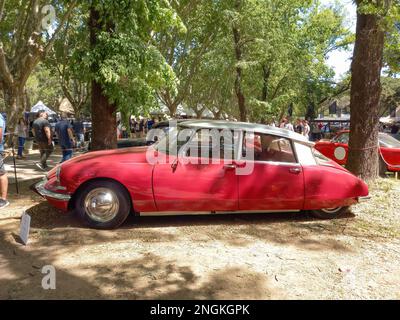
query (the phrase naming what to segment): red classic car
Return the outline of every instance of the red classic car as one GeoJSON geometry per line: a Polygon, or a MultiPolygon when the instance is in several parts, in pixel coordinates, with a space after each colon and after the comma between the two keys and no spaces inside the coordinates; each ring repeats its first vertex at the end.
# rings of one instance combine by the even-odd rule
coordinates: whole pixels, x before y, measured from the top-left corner
{"type": "MultiPolygon", "coordinates": [[[[380,148],[380,174],[383,175],[388,171],[400,171],[400,141],[385,133],[379,133],[378,137],[380,148]]],[[[337,133],[332,140],[326,140],[328,141],[320,140],[315,144],[315,148],[321,153],[341,165],[345,165],[347,162],[348,154],[349,130],[344,130],[337,133]]]]}
{"type": "Polygon", "coordinates": [[[104,229],[118,227],[132,212],[140,214],[161,214],[259,212],[283,212],[309,210],[318,218],[333,218],[347,210],[348,206],[368,198],[368,188],[366,184],[339,165],[321,154],[301,135],[287,130],[256,124],[221,121],[188,120],[171,127],[169,134],[162,137],[153,146],[91,152],[71,159],[59,165],[47,174],[46,178],[35,186],[36,191],[56,207],[65,211],[73,210],[91,227],[104,229]]]}

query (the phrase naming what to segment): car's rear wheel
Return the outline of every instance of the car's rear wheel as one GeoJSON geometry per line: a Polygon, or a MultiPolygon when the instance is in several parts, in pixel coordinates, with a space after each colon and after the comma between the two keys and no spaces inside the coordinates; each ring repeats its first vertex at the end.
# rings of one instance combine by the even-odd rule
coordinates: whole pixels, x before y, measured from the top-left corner
{"type": "Polygon", "coordinates": [[[116,182],[107,180],[98,180],[87,183],[76,197],[75,210],[77,214],[85,224],[93,228],[102,229],[111,229],[116,228],[122,224],[125,221],[131,210],[131,206],[129,194],[123,186],[116,182]]]}
{"type": "Polygon", "coordinates": [[[327,208],[323,209],[315,210],[311,210],[311,214],[316,217],[322,219],[332,219],[336,218],[340,216],[348,211],[349,207],[348,206],[346,207],[327,208]]]}

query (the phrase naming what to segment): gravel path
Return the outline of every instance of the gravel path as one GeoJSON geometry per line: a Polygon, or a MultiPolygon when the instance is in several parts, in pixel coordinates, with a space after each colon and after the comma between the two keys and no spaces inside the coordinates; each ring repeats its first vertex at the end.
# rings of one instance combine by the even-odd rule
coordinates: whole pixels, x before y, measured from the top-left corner
{"type": "Polygon", "coordinates": [[[373,199],[368,203],[358,205],[344,218],[329,221],[310,218],[306,213],[296,214],[251,214],[207,216],[155,217],[131,217],[120,229],[112,231],[101,231],[82,228],[74,216],[61,214],[27,189],[31,181],[22,183],[22,195],[11,194],[12,204],[7,211],[0,212],[0,298],[12,299],[27,298],[73,299],[79,298],[160,299],[400,299],[400,226],[400,183],[390,179],[382,180],[372,189],[373,199]],[[30,241],[26,247],[18,243],[19,218],[24,209],[32,216],[30,241]],[[52,265],[56,268],[57,290],[43,290],[41,268],[45,265],[52,265]]]}

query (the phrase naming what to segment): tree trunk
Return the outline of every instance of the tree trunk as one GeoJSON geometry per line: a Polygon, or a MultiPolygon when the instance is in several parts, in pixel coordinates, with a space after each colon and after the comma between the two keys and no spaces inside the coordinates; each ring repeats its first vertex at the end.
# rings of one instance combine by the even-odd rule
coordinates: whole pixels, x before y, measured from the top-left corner
{"type": "MultiPolygon", "coordinates": [[[[117,146],[116,106],[110,103],[109,99],[104,93],[101,83],[98,83],[95,79],[92,82],[91,102],[92,122],[92,150],[115,149],[117,146]]],[[[90,30],[90,42],[92,48],[96,46],[98,32],[103,29],[103,20],[100,21],[100,13],[92,7],[90,10],[89,26],[90,30]]],[[[109,27],[107,30],[111,32],[109,27]]]]}
{"type": "Polygon", "coordinates": [[[7,86],[3,88],[4,97],[7,113],[7,131],[12,132],[16,125],[19,117],[21,117],[24,109],[24,89],[19,88],[18,86],[8,87],[7,86]]]}
{"type": "MultiPolygon", "coordinates": [[[[247,112],[245,102],[245,97],[242,88],[242,69],[240,63],[242,60],[242,56],[241,39],[240,32],[237,26],[233,26],[232,31],[233,31],[235,55],[237,63],[236,70],[235,89],[236,97],[237,95],[240,117],[240,121],[247,122],[247,112]]],[[[235,7],[238,12],[240,8],[240,1],[236,1],[235,7]]]]}
{"type": "Polygon", "coordinates": [[[356,40],[354,50],[352,66],[351,95],[351,116],[349,150],[349,154],[346,168],[354,174],[366,180],[370,180],[374,179],[378,176],[379,164],[378,142],[379,108],[379,104],[381,89],[380,77],[381,73],[384,41],[384,34],[379,25],[379,20],[377,16],[373,15],[358,14],[357,19],[356,40]]]}
{"type": "Polygon", "coordinates": [[[171,117],[174,118],[176,117],[177,106],[176,103],[171,103],[173,104],[168,104],[166,105],[169,111],[171,117]]]}
{"type": "Polygon", "coordinates": [[[270,69],[265,65],[262,66],[263,76],[263,86],[262,90],[261,101],[267,102],[268,94],[268,83],[270,75],[270,69]]]}

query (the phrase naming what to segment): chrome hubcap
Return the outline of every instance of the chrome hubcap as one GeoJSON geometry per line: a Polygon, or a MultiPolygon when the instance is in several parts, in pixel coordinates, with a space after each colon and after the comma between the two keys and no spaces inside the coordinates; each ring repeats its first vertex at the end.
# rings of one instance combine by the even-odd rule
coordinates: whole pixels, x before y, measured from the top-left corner
{"type": "Polygon", "coordinates": [[[119,202],[118,198],[114,192],[110,189],[104,188],[97,188],[90,191],[86,197],[84,202],[85,210],[88,216],[93,220],[99,222],[106,222],[110,221],[115,218],[119,210],[119,202]]]}
{"type": "Polygon", "coordinates": [[[323,212],[328,213],[334,213],[338,212],[341,208],[342,207],[338,207],[336,208],[331,208],[321,209],[323,212]]]}

